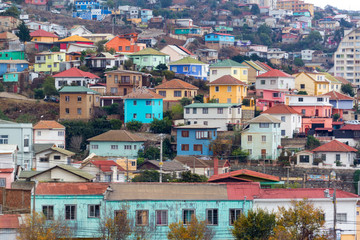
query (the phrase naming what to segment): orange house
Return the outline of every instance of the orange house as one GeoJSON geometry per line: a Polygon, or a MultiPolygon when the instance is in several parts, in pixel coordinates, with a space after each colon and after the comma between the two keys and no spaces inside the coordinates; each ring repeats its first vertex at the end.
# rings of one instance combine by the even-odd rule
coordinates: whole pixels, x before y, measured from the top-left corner
{"type": "Polygon", "coordinates": [[[125,52],[132,53],[137,52],[145,48],[146,48],[146,44],[138,43],[134,42],[136,38],[127,38],[120,36],[116,36],[105,44],[106,48],[110,50],[111,48],[115,50],[117,52],[125,52]]]}

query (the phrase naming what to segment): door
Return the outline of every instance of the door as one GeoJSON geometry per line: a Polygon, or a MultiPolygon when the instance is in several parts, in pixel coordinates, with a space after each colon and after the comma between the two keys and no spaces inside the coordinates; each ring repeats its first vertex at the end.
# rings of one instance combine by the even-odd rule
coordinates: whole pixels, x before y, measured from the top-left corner
{"type": "Polygon", "coordinates": [[[262,159],[265,159],[266,157],[266,149],[261,149],[261,155],[262,159]]]}

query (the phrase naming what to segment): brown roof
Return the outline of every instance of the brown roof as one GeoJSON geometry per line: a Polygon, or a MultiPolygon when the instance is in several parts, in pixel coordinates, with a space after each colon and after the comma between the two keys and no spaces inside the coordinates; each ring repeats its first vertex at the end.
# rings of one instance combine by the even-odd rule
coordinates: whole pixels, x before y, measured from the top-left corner
{"type": "Polygon", "coordinates": [[[349,81],[342,77],[338,76],[334,76],[336,79],[344,84],[349,84],[353,87],[355,88],[357,86],[353,84],[349,82],[349,81]]]}
{"type": "Polygon", "coordinates": [[[241,178],[245,177],[245,180],[247,177],[256,178],[252,181],[264,181],[262,180],[269,181],[276,181],[274,182],[280,181],[280,178],[276,176],[266,174],[258,172],[245,169],[241,169],[241,170],[234,171],[217,175],[214,175],[208,180],[209,182],[214,181],[224,180],[230,178],[241,178]]]}
{"type": "MultiPolygon", "coordinates": [[[[164,160],[162,169],[165,171],[180,171],[185,170],[185,168],[182,163],[181,163],[177,161],[165,161],[164,160]]],[[[146,161],[138,167],[138,170],[141,170],[143,165],[147,163],[154,165],[158,170],[160,167],[160,161],[154,160],[148,160],[146,161]]]]}
{"type": "Polygon", "coordinates": [[[314,152],[357,152],[358,150],[347,145],[336,140],[331,140],[333,141],[324,144],[312,150],[314,152]]]}
{"type": "Polygon", "coordinates": [[[221,77],[207,84],[207,85],[211,86],[212,85],[245,85],[247,84],[235,78],[230,75],[225,75],[221,77]]]}
{"type": "Polygon", "coordinates": [[[39,182],[36,188],[36,195],[100,195],[104,194],[109,185],[108,183],[81,183],[77,182],[71,183],[66,182],[63,183],[59,182],[55,183],[45,182],[39,182]]]}
{"type": "Polygon", "coordinates": [[[42,120],[38,122],[33,128],[34,129],[65,129],[65,126],[64,126],[57,122],[53,120],[42,120]]]}
{"type": "Polygon", "coordinates": [[[330,96],[330,100],[353,100],[355,99],[347,95],[343,94],[339,92],[334,91],[330,91],[332,92],[329,92],[325,94],[321,95],[322,96],[330,96]]]}
{"type": "Polygon", "coordinates": [[[300,113],[296,111],[292,108],[287,105],[281,104],[280,105],[276,105],[270,108],[263,112],[261,113],[264,114],[300,114],[300,113]]]}
{"type": "Polygon", "coordinates": [[[88,139],[88,141],[101,141],[105,142],[109,141],[116,142],[142,142],[146,141],[144,138],[140,137],[137,135],[125,130],[110,130],[106,132],[97,136],[88,139]]]}
{"type": "Polygon", "coordinates": [[[3,32],[1,33],[0,34],[0,39],[18,39],[18,37],[16,35],[9,32],[3,32]]]}
{"type": "Polygon", "coordinates": [[[250,123],[281,123],[281,120],[278,119],[270,115],[265,113],[266,114],[261,114],[261,115],[256,117],[256,118],[251,119],[251,120],[247,122],[250,123]]]}
{"type": "Polygon", "coordinates": [[[157,89],[191,89],[198,90],[199,88],[193,85],[183,81],[179,79],[173,79],[171,80],[166,82],[159,85],[154,88],[157,89]]]}
{"type": "Polygon", "coordinates": [[[164,97],[148,89],[144,88],[140,88],[138,89],[137,89],[123,97],[125,99],[159,99],[164,98],[164,97]]]}

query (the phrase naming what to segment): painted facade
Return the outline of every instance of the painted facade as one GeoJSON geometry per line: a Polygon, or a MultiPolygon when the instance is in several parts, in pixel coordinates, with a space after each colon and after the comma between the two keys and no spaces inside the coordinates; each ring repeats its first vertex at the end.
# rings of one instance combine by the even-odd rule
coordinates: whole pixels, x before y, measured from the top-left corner
{"type": "Polygon", "coordinates": [[[38,171],[44,171],[61,164],[69,165],[71,162],[71,157],[75,155],[75,153],[68,151],[64,149],[55,147],[51,147],[51,148],[45,150],[37,153],[35,155],[35,164],[34,168],[38,171]]]}
{"type": "Polygon", "coordinates": [[[136,66],[137,70],[141,70],[143,68],[153,69],[157,67],[160,64],[167,64],[169,56],[154,49],[150,48],[146,48],[129,56],[133,61],[133,62],[136,66]]]}
{"type": "Polygon", "coordinates": [[[225,60],[212,64],[209,67],[209,81],[211,82],[221,77],[226,75],[230,75],[238,80],[239,80],[247,84],[248,82],[248,71],[249,67],[229,59],[225,59],[225,60]]]}
{"type": "Polygon", "coordinates": [[[23,51],[0,51],[0,60],[25,60],[25,52],[23,51]]]}
{"type": "Polygon", "coordinates": [[[209,100],[214,100],[218,103],[226,103],[241,104],[243,100],[247,95],[247,85],[244,83],[229,75],[225,75],[207,84],[210,86],[209,91],[209,100]]]}
{"type": "Polygon", "coordinates": [[[324,74],[316,73],[306,73],[302,73],[294,74],[295,80],[295,88],[299,91],[306,91],[308,95],[319,95],[324,94],[330,91],[330,83],[326,78],[324,74]]]}
{"type": "Polygon", "coordinates": [[[165,79],[164,79],[162,84],[159,85],[155,87],[155,89],[156,93],[164,97],[163,101],[178,101],[184,97],[192,99],[192,98],[196,96],[198,91],[198,87],[192,85],[179,79],[173,79],[169,81],[165,79]]]}
{"type": "Polygon", "coordinates": [[[65,60],[65,53],[61,52],[45,52],[37,54],[36,54],[35,58],[34,71],[37,72],[59,72],[60,70],[60,62],[64,62],[65,60]]]}
{"type": "Polygon", "coordinates": [[[208,67],[209,65],[199,61],[191,57],[186,57],[182,59],[174,62],[169,63],[169,69],[175,73],[176,74],[182,74],[186,76],[194,77],[196,79],[207,80],[208,76],[208,67]]]}
{"type": "Polygon", "coordinates": [[[65,126],[64,126],[59,123],[55,121],[46,121],[42,120],[35,124],[33,128],[34,143],[37,144],[53,144],[60,148],[65,148],[66,144],[65,131],[65,126]]]}
{"type": "Polygon", "coordinates": [[[25,70],[28,69],[29,64],[28,61],[24,60],[0,60],[0,76],[4,76],[2,75],[6,73],[21,72],[25,70]]]}
{"type": "Polygon", "coordinates": [[[205,45],[210,48],[218,50],[224,47],[229,47],[234,46],[235,38],[235,36],[233,35],[221,33],[210,33],[205,35],[205,45]]]}

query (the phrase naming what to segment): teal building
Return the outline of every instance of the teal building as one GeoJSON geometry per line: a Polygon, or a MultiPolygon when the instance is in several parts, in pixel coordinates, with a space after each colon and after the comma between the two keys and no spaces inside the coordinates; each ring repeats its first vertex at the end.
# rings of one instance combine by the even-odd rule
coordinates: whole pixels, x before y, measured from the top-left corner
{"type": "Polygon", "coordinates": [[[12,51],[6,50],[8,51],[0,51],[0,60],[25,60],[25,53],[22,51],[12,51]]]}

